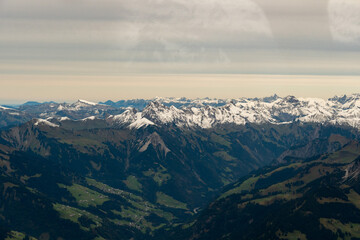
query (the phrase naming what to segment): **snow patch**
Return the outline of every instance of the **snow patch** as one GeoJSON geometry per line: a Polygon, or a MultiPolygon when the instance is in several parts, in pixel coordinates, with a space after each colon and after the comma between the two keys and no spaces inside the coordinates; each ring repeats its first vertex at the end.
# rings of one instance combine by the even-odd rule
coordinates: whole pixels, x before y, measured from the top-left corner
{"type": "Polygon", "coordinates": [[[94,106],[99,104],[92,102],[85,100],[79,99],[78,102],[84,103],[89,105],[93,105],[94,106]]]}
{"type": "Polygon", "coordinates": [[[145,118],[141,118],[139,119],[138,119],[129,125],[130,130],[131,129],[136,128],[134,129],[139,129],[143,127],[146,127],[150,125],[155,125],[154,123],[149,120],[145,118]]]}
{"type": "Polygon", "coordinates": [[[94,120],[97,118],[94,116],[89,116],[91,117],[87,117],[83,119],[80,120],[83,121],[94,120]]]}
{"type": "Polygon", "coordinates": [[[68,117],[62,117],[58,120],[61,121],[72,120],[68,117]]]}
{"type": "Polygon", "coordinates": [[[44,119],[37,119],[35,123],[34,122],[34,126],[45,125],[47,125],[51,127],[59,127],[59,125],[52,123],[44,119]]]}
{"type": "Polygon", "coordinates": [[[2,106],[0,106],[0,109],[7,110],[12,110],[12,109],[2,106]]]}
{"type": "Polygon", "coordinates": [[[9,112],[10,115],[20,116],[20,113],[18,112],[9,112]]]}

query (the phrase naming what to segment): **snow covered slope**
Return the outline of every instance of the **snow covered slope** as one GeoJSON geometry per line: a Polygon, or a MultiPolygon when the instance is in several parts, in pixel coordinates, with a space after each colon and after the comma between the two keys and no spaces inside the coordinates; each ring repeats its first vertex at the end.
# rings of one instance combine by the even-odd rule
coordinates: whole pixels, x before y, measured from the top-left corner
{"type": "Polygon", "coordinates": [[[112,121],[122,125],[127,125],[132,128],[136,126],[161,125],[173,125],[181,127],[192,127],[209,128],[223,124],[230,124],[243,125],[247,123],[255,123],[260,124],[264,123],[281,124],[287,124],[292,122],[317,123],[346,125],[360,129],[360,94],[356,94],[349,96],[335,97],[328,100],[313,98],[297,98],[293,96],[288,96],[283,98],[277,97],[258,99],[245,99],[229,100],[227,104],[217,107],[210,106],[198,107],[184,107],[180,109],[173,106],[166,106],[159,101],[150,102],[141,112],[133,108],[128,108],[123,114],[109,116],[107,121],[112,121]]]}

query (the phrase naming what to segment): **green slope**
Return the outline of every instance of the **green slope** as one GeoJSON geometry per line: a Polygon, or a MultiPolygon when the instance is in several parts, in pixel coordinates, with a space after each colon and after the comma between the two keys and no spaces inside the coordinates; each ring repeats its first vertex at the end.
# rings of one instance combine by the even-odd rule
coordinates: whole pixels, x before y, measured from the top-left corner
{"type": "Polygon", "coordinates": [[[360,161],[360,147],[358,142],[352,142],[339,151],[303,161],[286,163],[281,166],[264,168],[244,178],[230,187],[204,210],[191,227],[170,232],[170,236],[175,239],[355,239],[360,237],[360,207],[359,203],[360,197],[360,180],[356,174],[360,171],[359,165],[360,161]]]}

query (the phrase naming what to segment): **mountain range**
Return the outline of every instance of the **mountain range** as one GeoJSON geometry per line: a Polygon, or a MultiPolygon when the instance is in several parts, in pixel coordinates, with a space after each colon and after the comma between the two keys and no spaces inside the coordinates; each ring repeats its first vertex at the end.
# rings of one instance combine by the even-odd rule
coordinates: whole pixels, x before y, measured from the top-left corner
{"type": "Polygon", "coordinates": [[[61,121],[66,120],[80,120],[105,119],[111,122],[137,128],[157,124],[173,124],[183,127],[192,127],[209,128],[219,125],[229,124],[242,125],[249,123],[261,124],[265,123],[276,124],[287,124],[292,122],[319,123],[337,125],[344,125],[359,128],[360,106],[360,94],[354,94],[349,96],[334,97],[327,100],[312,98],[297,98],[293,96],[289,96],[282,98],[276,95],[265,98],[247,98],[220,100],[216,99],[203,99],[191,100],[183,98],[157,98],[153,100],[134,100],[122,101],[121,107],[108,101],[104,103],[95,103],[84,100],[80,100],[71,104],[50,102],[39,104],[26,104],[13,108],[0,107],[0,112],[2,119],[1,123],[2,127],[23,123],[33,118],[40,118],[48,121],[54,119],[61,121]],[[141,107],[136,108],[138,102],[143,103],[141,107]]]}
{"type": "Polygon", "coordinates": [[[71,104],[50,102],[41,104],[33,103],[12,108],[2,107],[0,111],[0,121],[3,127],[0,132],[0,239],[243,239],[336,239],[343,236],[354,239],[358,236],[358,200],[360,195],[358,176],[360,105],[360,95],[356,94],[350,96],[336,97],[326,100],[310,98],[282,97],[275,96],[255,99],[244,98],[231,100],[158,98],[147,102],[143,109],[124,105],[120,107],[80,100],[71,104]],[[335,206],[337,210],[330,214],[325,213],[335,206]],[[307,222],[314,227],[300,227],[307,222]]]}

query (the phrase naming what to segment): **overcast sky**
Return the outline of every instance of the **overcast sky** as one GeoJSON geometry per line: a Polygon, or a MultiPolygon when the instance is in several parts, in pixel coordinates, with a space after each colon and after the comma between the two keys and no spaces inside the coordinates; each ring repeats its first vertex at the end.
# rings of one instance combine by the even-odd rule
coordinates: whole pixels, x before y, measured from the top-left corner
{"type": "Polygon", "coordinates": [[[263,96],[273,94],[322,97],[345,93],[360,92],[360,0],[354,0],[166,0],[0,0],[0,103],[19,102],[30,100],[46,100],[69,101],[84,98],[95,101],[108,99],[149,98],[156,96],[219,97],[263,96]]]}

